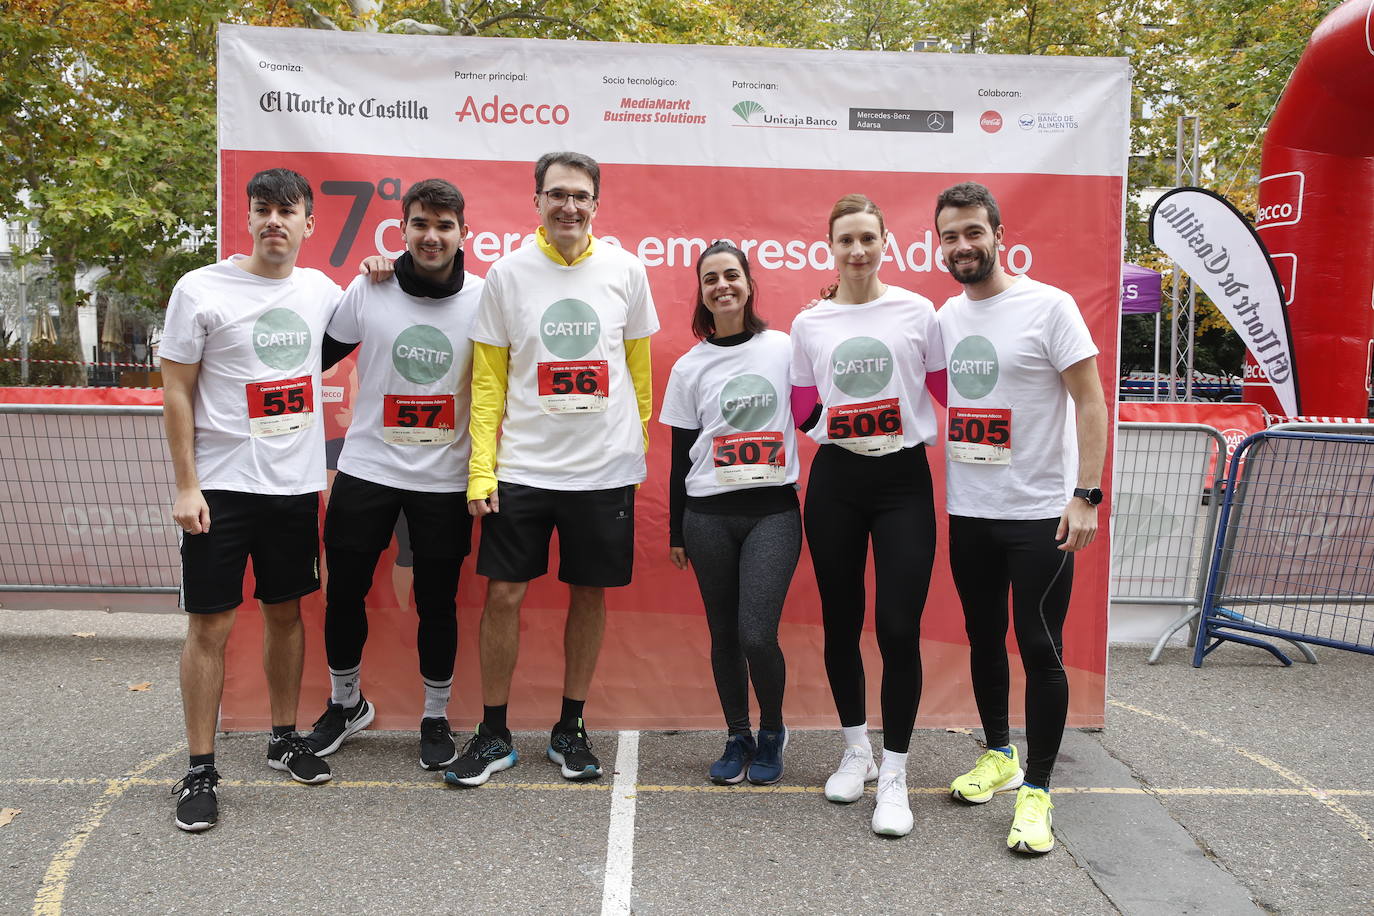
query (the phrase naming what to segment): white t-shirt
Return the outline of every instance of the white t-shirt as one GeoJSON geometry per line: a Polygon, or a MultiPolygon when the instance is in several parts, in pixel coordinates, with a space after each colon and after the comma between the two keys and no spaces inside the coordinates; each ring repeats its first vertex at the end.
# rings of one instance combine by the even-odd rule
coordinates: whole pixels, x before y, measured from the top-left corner
{"type": "Polygon", "coordinates": [[[823,410],[821,418],[808,434],[817,442],[837,444],[859,454],[880,455],[920,444],[933,444],[939,427],[925,384],[926,374],[944,368],[945,358],[933,304],[923,296],[892,285],[879,298],[864,304],[842,304],[826,301],[797,315],[792,326],[792,385],[818,388],[823,410]]]}
{"type": "Polygon", "coordinates": [[[330,336],[343,343],[362,343],[357,352],[358,388],[351,422],[338,461],[339,471],[382,485],[421,493],[466,491],[470,450],[469,424],[472,347],[469,335],[484,281],[467,273],[461,291],[440,300],[406,294],[395,277],[378,284],[361,275],[353,280],[327,329],[330,336]]]}
{"type": "Polygon", "coordinates": [[[635,256],[610,243],[598,242],[591,256],[573,266],[558,265],[534,244],[524,246],[494,264],[487,275],[471,337],[475,341],[509,349],[506,402],[497,455],[497,480],[554,490],[590,490],[620,487],[643,481],[647,472],[636,396],[626,363],[624,340],[648,337],[659,327],[644,267],[635,256]]]}
{"type": "Polygon", "coordinates": [[[1059,517],[1071,494],[1077,471],[1077,444],[1070,399],[1060,373],[1098,352],[1074,299],[1061,290],[1022,276],[1007,290],[991,298],[971,301],[964,293],[948,299],[938,313],[948,364],[949,412],[946,451],[947,510],[950,514],[978,518],[1030,520],[1059,517]]]}
{"type": "Polygon", "coordinates": [[[294,495],[323,490],[326,483],[320,378],[322,337],[341,295],[341,289],[321,271],[297,267],[287,279],[268,279],[234,266],[247,256],[236,255],[185,274],[176,284],[169,301],[159,355],[179,363],[200,364],[194,405],[196,469],[201,488],[274,495],[294,495]]]}
{"type": "Polygon", "coordinates": [[[679,428],[702,430],[691,450],[692,464],[686,479],[686,493],[693,497],[706,497],[748,488],[796,483],[800,473],[790,406],[790,372],[791,344],[787,334],[766,329],[743,343],[732,346],[720,346],[702,341],[684,354],[672,368],[659,418],[663,424],[679,428]]]}

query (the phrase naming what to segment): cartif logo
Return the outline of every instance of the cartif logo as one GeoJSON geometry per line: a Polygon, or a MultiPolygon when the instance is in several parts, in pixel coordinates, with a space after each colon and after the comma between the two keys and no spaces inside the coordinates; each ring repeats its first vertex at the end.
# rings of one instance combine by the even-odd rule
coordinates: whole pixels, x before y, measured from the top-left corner
{"type": "Polygon", "coordinates": [[[415,325],[400,333],[397,337],[392,349],[393,366],[402,377],[415,384],[430,384],[444,377],[454,365],[452,345],[446,335],[437,328],[426,325],[415,325]]]}
{"type": "Polygon", "coordinates": [[[985,132],[994,133],[1000,131],[1003,125],[1003,119],[1000,113],[994,110],[988,110],[981,115],[979,121],[980,126],[985,132]]]}
{"type": "Polygon", "coordinates": [[[309,354],[311,339],[310,329],[304,320],[292,310],[285,308],[274,308],[263,314],[255,323],[252,334],[252,342],[259,359],[268,366],[280,370],[291,370],[301,365],[309,354]]]}
{"type": "Polygon", "coordinates": [[[874,338],[861,336],[848,339],[835,348],[831,356],[833,381],[841,391],[853,397],[864,397],[877,394],[887,386],[893,374],[893,360],[890,352],[884,343],[874,338]]]}
{"type": "Polygon", "coordinates": [[[999,363],[995,347],[987,338],[977,335],[972,335],[960,341],[951,354],[948,367],[949,378],[960,395],[969,400],[981,399],[991,392],[997,384],[999,373],[999,363]]]}
{"type": "Polygon", "coordinates": [[[736,113],[743,121],[749,122],[754,114],[765,112],[764,108],[760,103],[750,100],[746,100],[738,103],[732,107],[732,111],[736,113]]]}
{"type": "Polygon", "coordinates": [[[578,359],[590,353],[599,341],[601,328],[597,314],[589,304],[577,299],[562,299],[550,305],[541,318],[540,327],[541,338],[546,349],[556,356],[565,359],[578,359]]]}
{"type": "Polygon", "coordinates": [[[719,399],[719,404],[723,420],[736,430],[753,431],[763,428],[776,414],[779,401],[775,389],[766,378],[753,374],[745,374],[731,379],[722,389],[719,399]]]}

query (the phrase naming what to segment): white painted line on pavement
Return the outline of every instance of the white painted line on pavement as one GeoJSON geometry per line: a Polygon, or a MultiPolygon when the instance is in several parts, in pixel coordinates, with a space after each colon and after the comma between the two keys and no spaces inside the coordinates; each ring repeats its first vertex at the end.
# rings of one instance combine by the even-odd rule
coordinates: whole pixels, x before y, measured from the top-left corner
{"type": "Polygon", "coordinates": [[[608,832],[608,842],[601,916],[628,916],[632,911],[633,861],[639,731],[621,731],[619,735],[608,832]]]}

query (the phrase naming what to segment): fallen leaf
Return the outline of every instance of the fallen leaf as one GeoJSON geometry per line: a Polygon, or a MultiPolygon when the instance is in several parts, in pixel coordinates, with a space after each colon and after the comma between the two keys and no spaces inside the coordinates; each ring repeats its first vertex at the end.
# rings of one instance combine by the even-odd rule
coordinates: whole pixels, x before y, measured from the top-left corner
{"type": "Polygon", "coordinates": [[[98,635],[94,632],[75,632],[71,634],[75,637],[82,638],[92,638],[98,635]]]}
{"type": "Polygon", "coordinates": [[[107,659],[103,657],[93,657],[89,660],[94,661],[106,661],[107,659]]]}
{"type": "Polygon", "coordinates": [[[21,809],[13,808],[0,809],[0,827],[6,826],[13,821],[16,816],[21,813],[21,809]]]}
{"type": "Polygon", "coordinates": [[[127,688],[131,691],[137,691],[141,692],[149,690],[153,683],[147,681],[132,685],[127,688]]]}

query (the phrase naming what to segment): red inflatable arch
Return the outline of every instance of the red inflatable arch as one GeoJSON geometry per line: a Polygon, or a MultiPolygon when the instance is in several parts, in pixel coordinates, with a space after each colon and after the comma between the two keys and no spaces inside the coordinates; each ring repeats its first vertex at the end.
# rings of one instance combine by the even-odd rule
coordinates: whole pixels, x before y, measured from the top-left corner
{"type": "MultiPolygon", "coordinates": [[[[1374,0],[1348,0],[1331,12],[1317,29],[1289,81],[1268,130],[1263,149],[1256,228],[1272,256],[1285,290],[1304,414],[1365,418],[1370,394],[1371,359],[1374,352],[1374,130],[1374,0]]],[[[1278,412],[1278,403],[1253,361],[1246,360],[1246,398],[1278,412]]]]}

